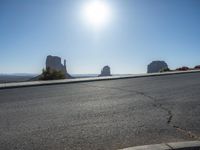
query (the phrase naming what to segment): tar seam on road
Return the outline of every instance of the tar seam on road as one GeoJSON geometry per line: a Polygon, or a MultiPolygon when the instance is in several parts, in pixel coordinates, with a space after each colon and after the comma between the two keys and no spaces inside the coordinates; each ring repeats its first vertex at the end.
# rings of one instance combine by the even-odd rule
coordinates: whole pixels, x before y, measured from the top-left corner
{"type": "Polygon", "coordinates": [[[184,129],[178,126],[172,124],[173,115],[171,111],[170,109],[169,111],[169,109],[165,107],[161,104],[157,102],[158,100],[158,99],[154,97],[144,93],[145,92],[142,92],[134,90],[128,90],[120,88],[112,87],[108,86],[110,87],[106,87],[97,85],[92,85],[84,83],[86,85],[95,87],[105,89],[113,89],[122,91],[127,92],[132,92],[130,93],[135,92],[137,94],[139,94],[150,99],[154,102],[153,106],[157,108],[159,108],[165,111],[165,113],[166,111],[168,115],[167,124],[173,128],[180,133],[181,133],[191,138],[196,140],[200,140],[200,137],[199,137],[190,131],[189,131],[186,129],[184,129]]]}
{"type": "Polygon", "coordinates": [[[167,143],[164,144],[167,146],[172,150],[175,148],[172,147],[167,143]]]}

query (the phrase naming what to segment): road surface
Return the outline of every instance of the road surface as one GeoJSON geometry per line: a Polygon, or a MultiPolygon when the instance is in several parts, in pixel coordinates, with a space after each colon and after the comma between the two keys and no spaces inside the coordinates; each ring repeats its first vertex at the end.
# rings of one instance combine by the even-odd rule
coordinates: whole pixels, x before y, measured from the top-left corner
{"type": "Polygon", "coordinates": [[[8,89],[0,90],[0,149],[5,150],[10,150],[14,149],[21,150],[55,150],[59,149],[64,150],[90,150],[108,150],[117,149],[146,144],[153,144],[165,142],[172,142],[190,140],[200,140],[200,73],[189,73],[187,74],[171,75],[151,77],[102,81],[56,85],[8,89]]]}

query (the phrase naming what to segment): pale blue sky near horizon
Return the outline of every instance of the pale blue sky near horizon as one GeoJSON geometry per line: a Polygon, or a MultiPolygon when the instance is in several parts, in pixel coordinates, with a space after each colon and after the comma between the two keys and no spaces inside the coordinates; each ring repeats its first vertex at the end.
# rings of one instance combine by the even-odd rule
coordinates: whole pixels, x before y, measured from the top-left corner
{"type": "Polygon", "coordinates": [[[115,74],[144,73],[148,64],[154,60],[163,60],[167,62],[170,68],[174,69],[181,66],[187,66],[192,67],[196,65],[200,65],[200,0],[102,0],[110,6],[112,14],[110,22],[103,29],[98,32],[92,29],[84,23],[81,17],[81,7],[86,3],[93,0],[0,0],[0,73],[40,73],[45,64],[45,59],[47,55],[56,55],[66,59],[67,63],[68,72],[74,74],[80,74],[99,73],[103,66],[108,65],[111,67],[111,72],[115,74]]]}

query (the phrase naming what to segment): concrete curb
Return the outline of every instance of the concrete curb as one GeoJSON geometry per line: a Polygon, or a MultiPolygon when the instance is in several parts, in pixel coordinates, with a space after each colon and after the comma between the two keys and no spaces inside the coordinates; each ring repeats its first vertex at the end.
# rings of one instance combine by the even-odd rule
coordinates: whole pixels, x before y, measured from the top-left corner
{"type": "Polygon", "coordinates": [[[172,75],[179,74],[196,73],[200,72],[200,70],[194,70],[192,71],[183,71],[173,72],[159,73],[143,74],[133,75],[119,76],[101,77],[88,78],[74,79],[65,79],[61,80],[43,81],[31,81],[27,82],[9,83],[4,83],[0,84],[0,89],[18,88],[23,87],[39,86],[50,85],[62,84],[73,83],[88,82],[97,81],[114,80],[122,79],[135,78],[148,77],[159,76],[172,75]]]}
{"type": "Polygon", "coordinates": [[[151,145],[147,145],[141,146],[131,147],[123,149],[120,150],[200,150],[200,141],[185,141],[187,142],[183,142],[169,143],[157,144],[151,145]]]}

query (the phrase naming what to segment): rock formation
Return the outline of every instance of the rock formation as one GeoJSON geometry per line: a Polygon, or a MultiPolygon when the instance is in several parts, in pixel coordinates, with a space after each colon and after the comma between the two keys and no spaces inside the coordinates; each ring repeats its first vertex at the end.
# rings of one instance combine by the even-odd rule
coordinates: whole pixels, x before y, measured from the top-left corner
{"type": "Polygon", "coordinates": [[[162,61],[154,61],[150,63],[147,68],[147,73],[155,73],[160,72],[161,69],[165,69],[169,67],[168,66],[166,62],[162,61]]]}
{"type": "Polygon", "coordinates": [[[57,56],[53,56],[49,55],[48,57],[47,55],[46,62],[46,69],[49,68],[52,70],[60,71],[64,73],[66,78],[73,78],[67,73],[66,64],[66,60],[64,60],[64,66],[61,62],[61,58],[57,56]]]}
{"type": "Polygon", "coordinates": [[[108,66],[104,66],[102,70],[101,69],[101,74],[99,75],[100,77],[103,76],[111,76],[110,67],[108,66]]]}

